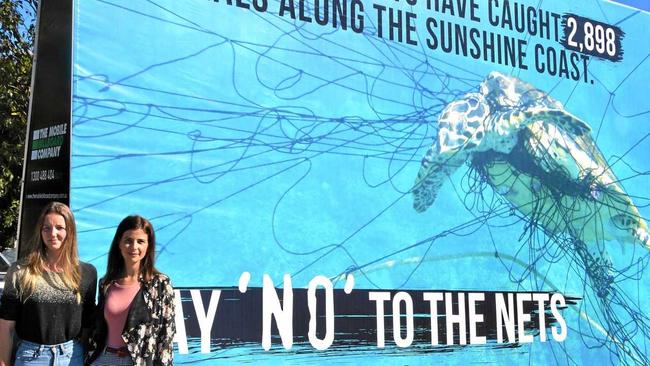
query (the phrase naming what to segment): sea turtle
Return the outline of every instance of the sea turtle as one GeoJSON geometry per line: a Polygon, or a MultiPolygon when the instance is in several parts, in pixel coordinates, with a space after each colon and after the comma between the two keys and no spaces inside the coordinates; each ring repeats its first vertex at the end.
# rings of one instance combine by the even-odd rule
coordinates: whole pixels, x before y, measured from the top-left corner
{"type": "Polygon", "coordinates": [[[640,243],[650,250],[650,238],[647,224],[630,198],[623,189],[592,138],[588,125],[564,109],[563,105],[540,90],[517,78],[492,71],[481,84],[478,92],[468,94],[448,104],[438,118],[438,136],[424,157],[413,189],[414,209],[421,213],[432,205],[445,179],[467,161],[492,187],[515,207],[551,235],[565,233],[584,242],[616,239],[622,243],[640,243]]]}

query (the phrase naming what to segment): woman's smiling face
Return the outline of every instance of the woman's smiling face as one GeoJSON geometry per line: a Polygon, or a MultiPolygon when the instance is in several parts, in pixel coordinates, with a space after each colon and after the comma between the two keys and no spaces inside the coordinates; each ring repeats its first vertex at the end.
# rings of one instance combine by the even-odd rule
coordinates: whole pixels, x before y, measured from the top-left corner
{"type": "Polygon", "coordinates": [[[125,265],[129,266],[140,262],[147,255],[148,241],[148,235],[141,229],[131,230],[125,231],[121,238],[119,246],[125,265]]]}
{"type": "Polygon", "coordinates": [[[48,252],[59,253],[67,236],[65,217],[57,213],[50,213],[45,216],[41,230],[41,236],[42,240],[45,245],[48,252]]]}

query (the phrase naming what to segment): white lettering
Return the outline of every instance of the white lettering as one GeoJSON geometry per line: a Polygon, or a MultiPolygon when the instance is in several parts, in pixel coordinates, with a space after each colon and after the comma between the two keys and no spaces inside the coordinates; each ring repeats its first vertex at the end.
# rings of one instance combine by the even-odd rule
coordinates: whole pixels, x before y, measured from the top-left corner
{"type": "Polygon", "coordinates": [[[293,306],[293,298],[291,278],[287,273],[284,276],[283,301],[284,309],[281,304],[270,276],[265,274],[263,278],[263,314],[262,345],[264,349],[268,351],[271,347],[271,326],[272,318],[275,316],[277,326],[284,349],[291,349],[293,341],[293,328],[292,324],[293,306]]]}
{"type": "Polygon", "coordinates": [[[404,348],[410,346],[413,341],[414,335],[414,321],[413,304],[411,296],[406,292],[398,292],[393,299],[393,337],[397,346],[404,348]],[[401,330],[401,310],[400,303],[404,302],[406,309],[406,337],[402,339],[401,330]]]}
{"type": "Polygon", "coordinates": [[[334,309],[333,286],[330,280],[324,276],[317,276],[310,281],[308,291],[308,305],[310,316],[308,335],[309,340],[313,347],[319,350],[324,350],[330,347],[334,340],[334,309]],[[319,285],[325,289],[325,313],[326,327],[325,336],[322,340],[318,338],[316,334],[317,322],[316,289],[319,285]]]}
{"type": "Polygon", "coordinates": [[[513,308],[513,293],[507,293],[508,302],[507,306],[502,293],[495,294],[497,318],[497,343],[504,343],[503,334],[503,328],[504,322],[508,338],[508,342],[513,343],[516,341],[515,334],[515,327],[514,314],[510,315],[510,312],[513,308]]]}
{"type": "Polygon", "coordinates": [[[390,292],[369,292],[369,301],[376,301],[377,335],[377,348],[385,348],[385,338],[384,315],[384,302],[390,300],[390,292]]]}
{"type": "Polygon", "coordinates": [[[532,295],[533,301],[537,301],[538,306],[539,320],[540,342],[546,342],[547,340],[546,330],[545,315],[546,315],[544,306],[544,302],[549,300],[549,295],[546,293],[536,293],[532,295]]]}
{"type": "Polygon", "coordinates": [[[465,310],[465,293],[458,293],[458,314],[453,314],[452,293],[448,292],[445,295],[446,326],[447,340],[447,344],[450,345],[454,344],[453,339],[454,335],[453,328],[454,323],[459,324],[459,340],[461,345],[467,344],[466,335],[465,310]]]}
{"type": "Polygon", "coordinates": [[[175,318],[176,332],[172,342],[177,344],[179,354],[189,354],[188,348],[186,332],[185,323],[182,305],[180,291],[178,290],[174,290],[174,298],[175,318]]]}
{"type": "Polygon", "coordinates": [[[439,341],[438,330],[438,320],[437,303],[443,300],[443,294],[438,292],[434,292],[432,293],[424,293],[423,297],[425,301],[429,301],[431,312],[430,310],[431,328],[431,345],[438,345],[439,341]]]}
{"type": "Polygon", "coordinates": [[[207,313],[205,312],[200,290],[190,290],[190,292],[193,302],[201,335],[201,353],[210,353],[211,330],[216,313],[221,290],[212,290],[207,313]]]}
{"type": "Polygon", "coordinates": [[[470,344],[486,344],[487,341],[485,336],[477,336],[477,324],[483,322],[484,318],[483,314],[476,314],[476,301],[484,301],[484,293],[469,293],[468,296],[469,315],[470,339],[470,344]]]}
{"type": "Polygon", "coordinates": [[[557,321],[559,326],[553,326],[551,330],[554,340],[558,342],[563,342],[566,338],[568,333],[566,323],[560,312],[558,311],[557,306],[558,302],[562,307],[566,307],[566,303],[564,297],[560,293],[556,293],[551,296],[550,304],[552,314],[557,321]]]}
{"type": "Polygon", "coordinates": [[[529,334],[527,335],[525,331],[525,323],[530,322],[531,318],[530,314],[524,312],[524,301],[531,302],[531,295],[527,293],[518,293],[516,297],[517,305],[517,316],[518,320],[517,325],[518,329],[519,341],[522,343],[533,343],[534,337],[529,334]]]}

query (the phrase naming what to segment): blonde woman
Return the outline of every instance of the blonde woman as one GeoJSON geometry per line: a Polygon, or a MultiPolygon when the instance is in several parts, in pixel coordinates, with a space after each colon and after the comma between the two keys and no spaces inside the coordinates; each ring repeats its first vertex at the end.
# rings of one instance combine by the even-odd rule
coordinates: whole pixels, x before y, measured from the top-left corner
{"type": "Polygon", "coordinates": [[[5,286],[0,305],[0,366],[10,365],[14,331],[19,340],[13,365],[83,365],[83,347],[78,339],[82,338],[82,330],[91,328],[94,314],[97,277],[95,268],[89,264],[80,262],[78,257],[76,229],[74,217],[69,207],[62,203],[52,202],[44,208],[37,222],[36,230],[30,243],[30,252],[24,259],[10,267],[5,278],[5,286]]]}

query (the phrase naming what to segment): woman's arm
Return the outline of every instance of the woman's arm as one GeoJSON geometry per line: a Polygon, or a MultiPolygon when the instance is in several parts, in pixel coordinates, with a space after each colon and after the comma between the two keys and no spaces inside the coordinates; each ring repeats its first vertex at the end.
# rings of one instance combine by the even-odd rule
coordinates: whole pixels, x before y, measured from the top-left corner
{"type": "Polygon", "coordinates": [[[93,317],[93,322],[88,339],[88,342],[86,350],[88,360],[93,361],[98,357],[98,353],[105,343],[106,331],[105,322],[103,316],[103,311],[105,300],[105,295],[102,290],[104,278],[99,280],[98,299],[97,305],[95,307],[95,314],[93,317]]]}
{"type": "Polygon", "coordinates": [[[15,264],[10,267],[5,276],[5,284],[0,303],[0,366],[7,366],[11,365],[11,360],[13,344],[13,338],[15,330],[16,321],[20,316],[22,305],[19,296],[16,281],[15,282],[16,271],[20,268],[15,264]]]}
{"type": "Polygon", "coordinates": [[[0,366],[7,366],[11,365],[11,357],[13,345],[13,335],[15,327],[15,321],[0,319],[0,366]]]}
{"type": "Polygon", "coordinates": [[[158,356],[161,365],[173,365],[173,346],[172,342],[176,331],[175,324],[174,291],[169,279],[167,279],[160,284],[162,288],[160,301],[162,310],[161,319],[161,327],[160,332],[158,335],[158,356]]]}
{"type": "Polygon", "coordinates": [[[95,267],[90,264],[84,263],[83,265],[85,270],[82,273],[86,278],[82,281],[87,284],[84,289],[83,297],[82,320],[82,328],[81,339],[87,352],[92,331],[95,325],[96,307],[97,273],[95,267]]]}

